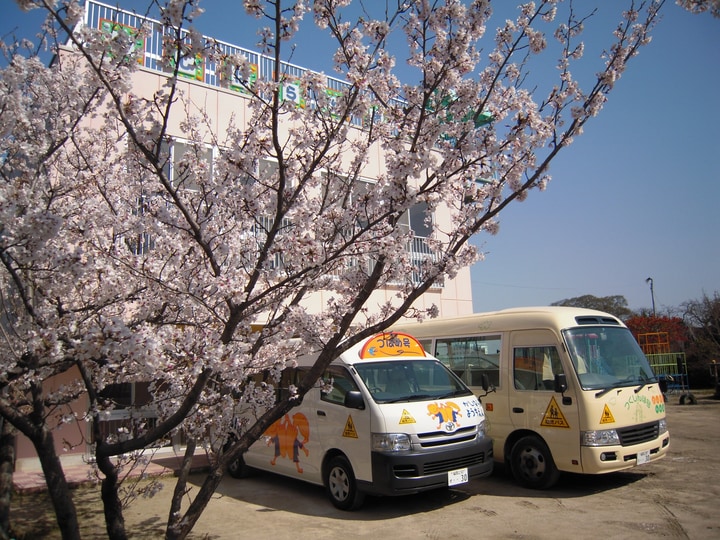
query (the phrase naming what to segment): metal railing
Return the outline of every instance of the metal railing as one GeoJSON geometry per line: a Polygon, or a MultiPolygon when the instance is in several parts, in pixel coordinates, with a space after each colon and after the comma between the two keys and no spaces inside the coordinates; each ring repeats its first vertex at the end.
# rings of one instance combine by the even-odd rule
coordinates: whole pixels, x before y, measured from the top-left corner
{"type": "MultiPolygon", "coordinates": [[[[262,54],[203,35],[203,49],[206,54],[193,57],[180,54],[178,74],[187,79],[241,93],[247,93],[247,87],[252,85],[255,79],[274,80],[275,60],[262,54]],[[243,56],[252,68],[249,80],[241,80],[237,66],[224,64],[237,56],[243,56]],[[224,72],[230,76],[223,76],[224,72]]],[[[171,37],[174,29],[165,26],[159,21],[92,0],[87,0],[84,23],[87,27],[102,30],[112,36],[123,31],[131,43],[128,52],[138,53],[138,63],[148,69],[168,74],[169,68],[163,57],[174,57],[176,51],[164,51],[164,37],[171,37]]],[[[291,63],[280,62],[281,81],[286,88],[293,85],[307,70],[291,63]]],[[[326,75],[326,92],[332,97],[352,87],[349,83],[326,75]]],[[[312,96],[300,96],[304,106],[313,106],[314,100],[312,96]]],[[[359,127],[363,125],[363,118],[351,117],[349,123],[359,127]]],[[[189,40],[189,32],[182,30],[181,37],[189,40]]],[[[401,104],[401,100],[395,99],[392,103],[401,104]]]]}
{"type": "MultiPolygon", "coordinates": [[[[431,249],[427,242],[427,238],[415,236],[409,241],[406,248],[409,254],[412,264],[413,269],[410,276],[411,282],[416,285],[425,281],[426,275],[424,267],[427,262],[432,263],[437,260],[437,256],[431,249]]],[[[261,216],[252,231],[257,239],[258,250],[263,243],[268,231],[272,228],[274,221],[273,217],[261,216]]],[[[362,260],[358,257],[353,257],[348,264],[355,268],[359,264],[363,264],[367,273],[372,273],[376,260],[369,256],[362,260]]],[[[283,259],[281,255],[277,254],[271,263],[272,268],[283,268],[283,259]]],[[[283,219],[283,227],[290,227],[292,224],[290,220],[283,219]]],[[[444,284],[443,280],[439,280],[433,285],[441,288],[444,284]]],[[[339,278],[341,272],[331,273],[334,277],[339,278]]],[[[400,285],[400,282],[394,282],[393,285],[400,285]]]]}

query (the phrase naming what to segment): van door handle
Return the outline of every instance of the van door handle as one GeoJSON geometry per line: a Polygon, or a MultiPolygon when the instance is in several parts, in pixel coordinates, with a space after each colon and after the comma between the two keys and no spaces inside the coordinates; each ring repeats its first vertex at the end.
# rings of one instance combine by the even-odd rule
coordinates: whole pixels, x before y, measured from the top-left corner
{"type": "Polygon", "coordinates": [[[320,416],[326,416],[326,413],[325,412],[321,410],[317,410],[317,415],[320,416]]]}
{"type": "Polygon", "coordinates": [[[513,407],[512,410],[513,413],[524,413],[524,409],[519,407],[513,407]]]}

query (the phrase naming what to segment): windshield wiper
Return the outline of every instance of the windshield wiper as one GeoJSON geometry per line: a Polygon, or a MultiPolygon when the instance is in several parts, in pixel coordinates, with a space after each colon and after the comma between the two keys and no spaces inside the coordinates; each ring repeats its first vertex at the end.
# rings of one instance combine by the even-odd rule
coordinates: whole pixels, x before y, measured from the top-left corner
{"type": "MultiPolygon", "coordinates": [[[[600,397],[612,390],[623,387],[632,386],[632,383],[637,383],[637,380],[623,380],[618,382],[601,390],[595,394],[595,397],[600,397]]],[[[652,382],[654,382],[654,378],[644,378],[639,380],[640,386],[634,389],[634,393],[638,393],[647,385],[652,382]]]]}
{"type": "Polygon", "coordinates": [[[644,387],[651,383],[656,381],[656,379],[654,378],[645,378],[641,380],[641,382],[640,386],[635,389],[634,390],[635,394],[641,391],[644,387]]]}
{"type": "Polygon", "coordinates": [[[472,395],[472,392],[468,392],[467,390],[463,389],[457,389],[449,392],[445,394],[438,396],[429,396],[436,400],[445,399],[452,397],[456,397],[463,396],[472,395]]]}
{"type": "MultiPolygon", "coordinates": [[[[418,396],[411,395],[409,396],[405,396],[393,399],[382,400],[382,403],[392,403],[407,402],[414,401],[418,396]]],[[[419,397],[423,397],[425,396],[421,396],[419,397]]]]}
{"type": "Polygon", "coordinates": [[[612,385],[601,390],[595,394],[596,398],[600,397],[604,395],[610,391],[617,388],[619,386],[613,385],[612,385]]]}

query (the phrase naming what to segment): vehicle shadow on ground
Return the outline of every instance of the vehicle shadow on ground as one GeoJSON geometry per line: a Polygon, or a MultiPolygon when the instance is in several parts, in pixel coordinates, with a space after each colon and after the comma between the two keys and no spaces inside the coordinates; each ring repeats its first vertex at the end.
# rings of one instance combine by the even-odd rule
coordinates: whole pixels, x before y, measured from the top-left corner
{"type": "Polygon", "coordinates": [[[549,489],[543,490],[530,489],[518,485],[512,476],[511,472],[506,469],[503,464],[496,464],[493,474],[490,478],[474,481],[472,484],[476,489],[474,494],[481,494],[502,497],[518,497],[538,499],[575,498],[580,498],[625,487],[641,480],[652,474],[652,465],[642,470],[623,471],[599,475],[587,475],[567,473],[562,473],[556,485],[549,489]]]}
{"type": "Polygon", "coordinates": [[[319,516],[342,520],[382,520],[428,512],[462,502],[474,496],[487,495],[503,497],[520,497],[526,499],[567,498],[586,497],[595,494],[625,487],[646,477],[651,472],[623,472],[594,476],[571,474],[563,474],[556,486],[549,490],[532,490],[517,485],[502,465],[498,465],[492,476],[473,480],[464,485],[397,497],[380,497],[368,496],[360,509],[352,512],[338,510],[330,502],[323,487],[263,471],[254,472],[250,477],[243,479],[224,478],[215,493],[215,497],[231,497],[259,507],[258,512],[281,511],[311,516],[319,516]]]}
{"type": "Polygon", "coordinates": [[[311,516],[353,520],[382,520],[407,515],[432,511],[467,499],[474,494],[463,489],[447,488],[423,493],[398,497],[381,497],[367,496],[363,505],[359,510],[349,512],[336,509],[329,500],[324,487],[310,484],[301,481],[262,471],[256,471],[249,478],[237,479],[225,476],[215,493],[215,497],[231,497],[259,507],[258,511],[263,512],[281,511],[311,516]]]}

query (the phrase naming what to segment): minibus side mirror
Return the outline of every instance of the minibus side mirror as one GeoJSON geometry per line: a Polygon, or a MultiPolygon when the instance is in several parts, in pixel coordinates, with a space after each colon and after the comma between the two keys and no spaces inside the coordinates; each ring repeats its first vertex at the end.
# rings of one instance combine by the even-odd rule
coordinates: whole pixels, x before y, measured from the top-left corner
{"type": "Polygon", "coordinates": [[[567,381],[565,373],[555,374],[554,383],[554,391],[560,393],[564,393],[567,389],[567,381]]]}
{"type": "Polygon", "coordinates": [[[346,408],[359,409],[361,410],[365,408],[363,397],[361,392],[357,390],[351,390],[346,393],[344,401],[344,405],[346,408]]]}
{"type": "Polygon", "coordinates": [[[663,395],[667,393],[668,387],[668,382],[667,377],[664,376],[664,375],[659,377],[659,387],[663,395]]]}

